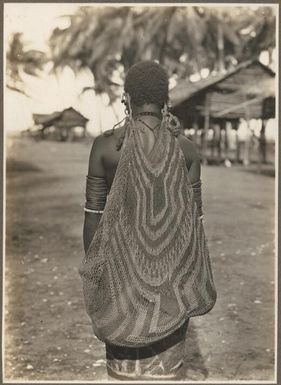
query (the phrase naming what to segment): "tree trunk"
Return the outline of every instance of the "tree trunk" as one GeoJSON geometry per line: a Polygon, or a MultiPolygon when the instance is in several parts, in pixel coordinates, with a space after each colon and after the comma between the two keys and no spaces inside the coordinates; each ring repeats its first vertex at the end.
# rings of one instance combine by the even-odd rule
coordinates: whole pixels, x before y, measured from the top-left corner
{"type": "Polygon", "coordinates": [[[217,42],[218,54],[218,67],[219,73],[223,73],[225,69],[224,56],[224,38],[223,33],[222,24],[218,22],[217,28],[218,38],[217,42]]]}
{"type": "Polygon", "coordinates": [[[196,70],[199,75],[200,81],[203,80],[201,72],[202,69],[199,63],[198,56],[199,55],[195,54],[195,60],[196,66],[196,70]]]}

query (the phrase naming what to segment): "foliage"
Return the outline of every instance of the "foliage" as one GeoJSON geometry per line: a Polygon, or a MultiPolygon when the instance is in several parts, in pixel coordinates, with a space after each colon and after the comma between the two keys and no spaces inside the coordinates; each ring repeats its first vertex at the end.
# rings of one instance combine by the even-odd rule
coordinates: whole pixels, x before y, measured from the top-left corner
{"type": "Polygon", "coordinates": [[[23,73],[32,76],[37,76],[43,68],[43,66],[46,61],[46,56],[43,52],[36,50],[29,50],[25,49],[25,44],[22,33],[14,33],[11,37],[9,47],[6,56],[6,63],[7,87],[13,90],[27,95],[25,88],[23,77],[23,73]]]}
{"type": "Polygon", "coordinates": [[[70,66],[76,72],[84,68],[90,69],[94,76],[96,93],[107,93],[112,103],[115,98],[125,71],[135,62],[146,59],[157,60],[168,70],[170,76],[174,75],[179,79],[185,78],[194,73],[200,73],[201,69],[207,68],[211,71],[222,71],[246,59],[257,57],[262,50],[272,49],[275,45],[275,16],[273,7],[221,6],[214,7],[210,6],[153,7],[129,6],[81,6],[76,13],[67,17],[70,23],[68,27],[64,29],[55,28],[50,38],[51,58],[55,72],[66,66],[70,66]]]}

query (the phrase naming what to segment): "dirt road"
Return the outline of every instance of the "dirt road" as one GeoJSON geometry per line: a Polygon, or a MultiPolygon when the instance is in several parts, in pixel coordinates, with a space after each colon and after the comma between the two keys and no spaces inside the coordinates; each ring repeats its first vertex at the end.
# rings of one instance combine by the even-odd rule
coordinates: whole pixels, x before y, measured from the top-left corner
{"type": "MultiPolygon", "coordinates": [[[[84,190],[90,143],[74,143],[36,142],[22,138],[8,142],[7,181],[7,242],[6,251],[5,378],[11,380],[57,380],[102,381],[107,379],[106,375],[103,344],[94,337],[88,317],[85,313],[78,267],[83,254],[82,237],[84,190]]],[[[191,320],[186,342],[186,380],[272,380],[274,373],[274,293],[275,289],[274,256],[274,178],[243,170],[242,166],[229,168],[211,166],[204,167],[202,173],[206,228],[218,294],[217,304],[210,314],[191,320]]]]}

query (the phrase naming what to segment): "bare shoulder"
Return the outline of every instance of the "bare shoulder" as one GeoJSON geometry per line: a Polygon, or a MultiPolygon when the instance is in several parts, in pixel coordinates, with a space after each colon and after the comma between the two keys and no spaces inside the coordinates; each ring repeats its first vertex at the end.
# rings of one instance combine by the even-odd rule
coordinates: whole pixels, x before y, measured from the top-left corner
{"type": "Polygon", "coordinates": [[[195,161],[200,161],[200,156],[197,149],[195,144],[188,138],[185,135],[181,134],[178,136],[178,140],[185,157],[187,162],[191,162],[191,163],[195,161]]]}
{"type": "Polygon", "coordinates": [[[101,155],[107,153],[108,147],[112,146],[116,141],[119,137],[121,132],[119,131],[123,128],[119,128],[117,129],[110,129],[105,131],[99,135],[95,137],[94,142],[93,140],[92,151],[90,152],[97,152],[101,155]]]}
{"type": "Polygon", "coordinates": [[[99,135],[95,137],[92,146],[89,159],[89,175],[102,176],[105,174],[105,166],[108,162],[109,159],[116,157],[116,146],[120,138],[124,132],[124,127],[119,127],[121,128],[112,129],[105,131],[99,135]]]}
{"type": "Polygon", "coordinates": [[[108,135],[111,130],[108,130],[106,135],[102,133],[94,138],[91,149],[89,159],[88,175],[97,176],[103,177],[105,175],[104,164],[104,159],[105,155],[109,152],[111,145],[113,133],[109,135],[108,135]]]}
{"type": "Polygon", "coordinates": [[[104,144],[105,142],[106,137],[105,137],[103,133],[100,134],[94,138],[92,147],[99,147],[99,146],[104,144]]]}

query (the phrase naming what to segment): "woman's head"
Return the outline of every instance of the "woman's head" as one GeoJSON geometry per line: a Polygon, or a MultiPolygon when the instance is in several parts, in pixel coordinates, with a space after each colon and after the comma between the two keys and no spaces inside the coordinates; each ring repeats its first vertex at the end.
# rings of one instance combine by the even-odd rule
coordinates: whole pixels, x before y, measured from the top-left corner
{"type": "Polygon", "coordinates": [[[168,99],[168,89],[169,83],[168,74],[160,64],[152,61],[141,61],[132,66],[128,71],[125,78],[124,91],[130,95],[130,100],[133,105],[140,107],[146,104],[154,104],[162,108],[168,99]]]}

